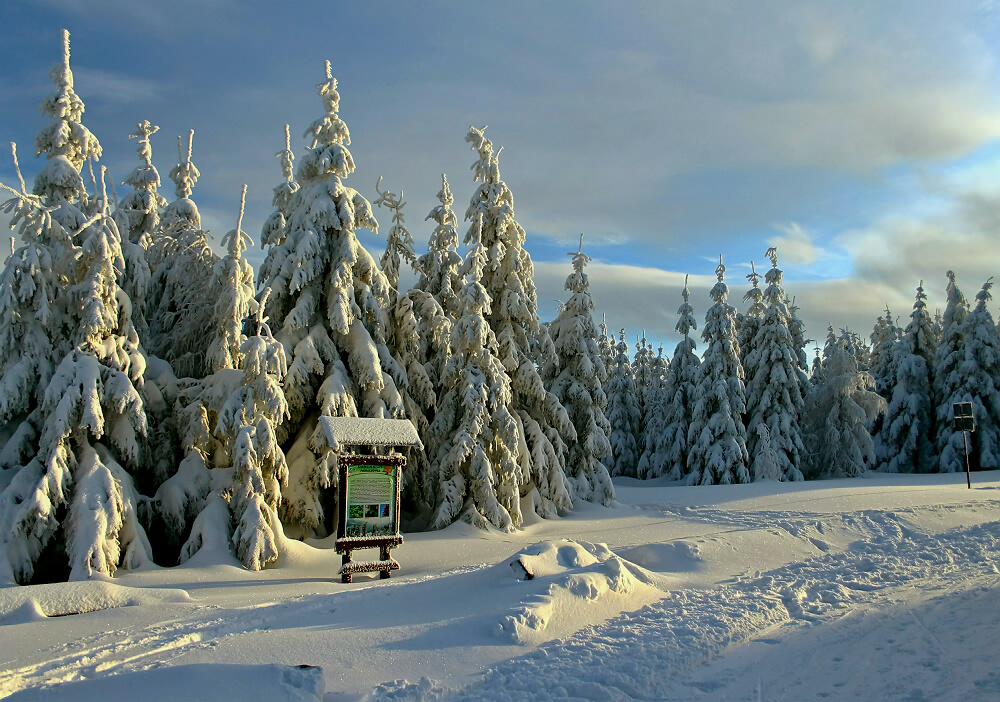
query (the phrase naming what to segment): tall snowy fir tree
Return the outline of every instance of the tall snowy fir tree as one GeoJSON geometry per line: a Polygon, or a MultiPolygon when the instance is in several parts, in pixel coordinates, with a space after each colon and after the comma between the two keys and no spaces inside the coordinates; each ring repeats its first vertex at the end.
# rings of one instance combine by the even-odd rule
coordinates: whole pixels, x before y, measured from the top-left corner
{"type": "MultiPolygon", "coordinates": [[[[956,371],[958,375],[954,397],[956,402],[972,402],[976,429],[970,439],[971,460],[975,466],[985,470],[994,470],[1000,467],[1000,336],[993,318],[986,306],[991,299],[992,278],[982,286],[976,297],[976,304],[961,324],[965,359],[956,371]]],[[[940,466],[942,471],[964,463],[964,446],[960,442],[962,437],[954,437],[942,450],[940,466]]]]}
{"type": "Polygon", "coordinates": [[[402,262],[412,265],[416,262],[413,240],[405,225],[403,210],[405,204],[402,200],[402,193],[397,196],[390,191],[381,192],[378,187],[381,183],[381,176],[376,184],[376,192],[380,193],[375,205],[384,206],[391,211],[392,219],[392,224],[388,232],[385,252],[380,260],[380,267],[390,286],[389,295],[390,307],[394,307],[399,295],[399,279],[402,262]]]}
{"type": "Polygon", "coordinates": [[[688,433],[688,484],[713,485],[750,482],[745,428],[741,416],[746,411],[745,391],[735,325],[736,309],[727,303],[728,288],[724,282],[725,267],[720,256],[720,262],[716,270],[717,282],[710,293],[713,303],[706,315],[706,323],[702,335],[707,347],[700,369],[699,381],[695,391],[696,400],[688,433]]]}
{"type": "Polygon", "coordinates": [[[874,392],[874,379],[871,374],[858,369],[854,355],[848,351],[846,342],[840,338],[834,342],[824,367],[822,380],[807,397],[803,411],[803,430],[809,450],[804,453],[803,472],[808,478],[831,478],[854,477],[862,475],[873,465],[875,458],[875,447],[868,430],[869,423],[886,410],[885,400],[874,392]]]}
{"type": "MultiPolygon", "coordinates": [[[[415,427],[424,446],[429,442],[429,420],[433,418],[437,399],[435,381],[439,376],[432,363],[427,363],[427,356],[434,354],[436,362],[447,362],[451,321],[431,293],[416,288],[398,296],[399,266],[404,261],[413,265],[415,260],[411,237],[405,226],[402,195],[380,191],[380,196],[376,203],[389,209],[393,223],[388,235],[386,251],[382,258],[382,267],[390,286],[390,305],[387,310],[389,321],[387,340],[391,355],[383,364],[393,377],[403,402],[406,415],[415,427]]],[[[429,459],[425,449],[407,450],[407,470],[404,475],[404,494],[416,508],[431,505],[429,459]]]]}
{"type": "Polygon", "coordinates": [[[663,355],[662,345],[650,362],[652,385],[647,393],[645,401],[645,426],[641,453],[636,472],[641,479],[662,476],[667,457],[663,437],[670,398],[667,388],[667,378],[669,371],[669,362],[663,355]]]}
{"type": "Polygon", "coordinates": [[[693,314],[686,276],[682,297],[683,301],[678,310],[679,319],[674,328],[683,337],[676,347],[668,368],[664,388],[666,402],[662,422],[662,429],[656,436],[655,460],[650,461],[648,477],[666,477],[672,480],[678,480],[687,473],[688,443],[688,433],[692,418],[696,388],[700,373],[700,360],[695,352],[697,345],[689,333],[697,328],[697,322],[693,314]]]}
{"type": "Polygon", "coordinates": [[[746,313],[737,316],[737,340],[740,350],[740,362],[745,365],[747,356],[753,349],[758,330],[765,313],[764,293],[759,286],[761,276],[756,272],[753,261],[751,261],[751,273],[746,276],[751,286],[744,296],[744,300],[748,305],[746,313]]]}
{"type": "MultiPolygon", "coordinates": [[[[284,128],[285,132],[285,148],[274,155],[280,160],[284,180],[273,188],[272,203],[275,209],[266,219],[262,229],[261,245],[269,247],[269,253],[275,251],[285,240],[285,229],[293,197],[299,189],[299,184],[295,181],[294,172],[294,154],[291,149],[290,136],[290,127],[286,124],[284,128]]],[[[261,269],[266,275],[270,270],[271,256],[269,255],[261,269]]]]}
{"type": "Polygon", "coordinates": [[[347,126],[338,116],[340,95],[328,61],[324,81],[317,88],[325,113],[305,131],[311,145],[298,166],[295,179],[299,186],[289,202],[282,242],[271,249],[264,285],[272,290],[266,309],[290,360],[283,386],[291,418],[278,432],[282,444],[287,429],[295,443],[288,449],[289,483],[280,507],[285,526],[295,526],[296,535],[327,533],[320,491],[336,484],[338,472],[314,451],[313,435],[317,416],[403,417],[403,404],[392,378],[382,370],[384,359],[388,359],[384,310],[388,306],[389,284],[371,256],[358,241],[353,231],[361,226],[378,231],[369,201],[342,182],[356,167],[347,146],[351,142],[347,126]]]}
{"type": "MultiPolygon", "coordinates": [[[[123,287],[132,300],[145,301],[151,273],[146,256],[146,251],[150,246],[160,225],[160,212],[168,203],[157,190],[160,185],[160,176],[152,161],[150,137],[160,129],[144,119],[128,137],[137,140],[137,152],[141,162],[121,183],[133,186],[133,190],[118,203],[116,218],[122,230],[123,239],[122,246],[125,257],[125,271],[123,287]]],[[[144,308],[136,308],[135,323],[141,338],[145,339],[148,331],[144,308]]]]}
{"type": "Polygon", "coordinates": [[[432,209],[425,219],[435,221],[435,228],[431,235],[427,252],[418,258],[416,266],[420,275],[416,287],[429,293],[434,297],[449,316],[455,317],[457,313],[458,293],[462,284],[458,271],[462,261],[461,257],[457,252],[458,247],[457,218],[452,208],[454,200],[450,190],[446,175],[442,174],[442,187],[437,196],[440,203],[432,209]]]}
{"type": "Polygon", "coordinates": [[[442,383],[444,390],[431,428],[435,495],[432,528],[443,528],[460,517],[481,528],[490,525],[509,532],[521,524],[520,489],[528,477],[522,467],[522,455],[528,451],[514,413],[510,379],[498,353],[498,342],[488,322],[492,299],[480,280],[490,259],[481,239],[482,215],[477,215],[469,237],[471,246],[462,269],[465,282],[459,296],[460,315],[452,330],[452,355],[445,367],[442,383]]]}
{"type": "Polygon", "coordinates": [[[892,361],[895,368],[895,381],[882,428],[876,442],[878,469],[883,472],[925,472],[936,468],[934,457],[934,409],[931,396],[931,371],[935,350],[931,327],[932,321],[926,309],[926,299],[921,282],[918,287],[910,322],[894,347],[892,361]]]}
{"type": "Polygon", "coordinates": [[[539,320],[531,257],[524,248],[525,232],[515,219],[513,195],[500,176],[498,155],[482,129],[471,127],[466,138],[478,155],[472,167],[478,184],[466,213],[466,219],[474,223],[469,231],[480,230],[482,243],[489,260],[482,273],[482,283],[493,301],[487,320],[497,339],[499,357],[511,379],[514,408],[530,451],[522,467],[540,494],[546,512],[564,509],[573,502],[565,480],[567,447],[576,439],[574,427],[560,401],[546,389],[538,371],[557,362],[546,330],[539,320]]]}
{"type": "MultiPolygon", "coordinates": [[[[11,415],[29,413],[3,451],[8,470],[15,471],[0,498],[0,536],[7,557],[0,562],[0,581],[29,582],[35,577],[75,580],[110,576],[120,567],[135,567],[150,560],[150,548],[136,511],[138,500],[131,475],[119,462],[138,472],[139,438],[146,433],[146,416],[140,392],[145,363],[131,319],[132,303],[116,282],[123,265],[120,234],[110,214],[103,168],[99,196],[88,204],[80,170],[86,160],[100,157],[100,144],[80,122],[85,107],[73,89],[73,75],[69,65],[69,33],[63,31],[63,60],[50,74],[58,89],[42,102],[42,111],[55,119],[36,136],[36,151],[47,154],[48,162],[35,179],[32,196],[21,190],[5,208],[14,211],[13,225],[21,227],[25,250],[8,258],[4,280],[28,257],[42,254],[42,270],[17,282],[27,285],[45,281],[49,267],[59,275],[57,289],[42,285],[30,303],[44,329],[27,330],[48,336],[40,349],[44,355],[12,379],[6,353],[1,403],[11,415]],[[49,546],[66,554],[51,561],[47,572],[35,573],[36,563],[49,546]],[[27,402],[7,399],[10,392],[26,392],[27,402]],[[81,207],[95,214],[88,218],[81,207]]],[[[21,287],[16,301],[4,291],[1,304],[8,309],[26,306],[25,287],[21,287]]],[[[2,343],[11,344],[16,320],[4,321],[2,343]]]]}
{"type": "Polygon", "coordinates": [[[957,285],[954,272],[948,270],[947,303],[941,322],[941,337],[935,353],[933,397],[937,430],[935,443],[939,472],[955,472],[965,470],[965,438],[962,433],[954,430],[952,421],[953,413],[952,406],[954,402],[971,401],[964,399],[966,377],[965,329],[963,324],[969,313],[968,303],[957,285]]]}
{"type": "Polygon", "coordinates": [[[802,378],[793,339],[788,326],[789,316],[782,287],[783,273],[779,268],[776,250],[772,248],[766,253],[772,264],[765,277],[767,286],[759,303],[763,309],[760,317],[755,317],[756,335],[751,343],[751,351],[745,355],[747,436],[747,450],[753,462],[751,473],[753,479],[801,480],[800,458],[803,448],[799,419],[803,405],[803,395],[808,383],[802,378]],[[758,455],[771,468],[778,467],[777,473],[752,469],[757,465],[758,455]],[[764,450],[765,437],[769,451],[773,451],[776,464],[764,450]],[[768,432],[761,432],[757,427],[762,424],[766,425],[768,432]]]}
{"type": "Polygon", "coordinates": [[[210,356],[210,363],[230,362],[234,365],[220,366],[217,370],[237,367],[243,370],[242,381],[226,401],[219,414],[216,431],[229,449],[234,473],[230,502],[233,530],[232,540],[237,557],[247,569],[258,570],[277,559],[282,533],[277,511],[281,498],[281,488],[287,482],[288,472],[284,454],[278,444],[275,429],[287,416],[288,410],[280,382],[286,371],[284,347],[273,338],[259,305],[253,297],[252,270],[242,255],[252,240],[241,230],[246,190],[244,185],[237,227],[222,239],[229,253],[217,265],[218,287],[221,293],[217,306],[217,326],[225,330],[220,336],[219,353],[210,356]],[[232,322],[238,319],[242,323],[253,312],[254,336],[245,337],[237,331],[234,340],[231,336],[232,322]],[[238,349],[226,349],[232,339],[238,343],[238,349]]]}
{"type": "Polygon", "coordinates": [[[603,412],[607,403],[603,390],[603,383],[607,375],[598,345],[598,332],[592,316],[594,305],[585,268],[590,258],[582,252],[583,238],[581,233],[580,249],[572,255],[573,271],[565,282],[565,289],[572,294],[550,326],[550,332],[559,360],[560,373],[550,384],[551,390],[566,409],[575,428],[577,439],[569,448],[566,464],[568,477],[578,498],[610,506],[614,499],[614,490],[605,461],[610,457],[611,447],[607,437],[611,428],[603,412]]]}
{"type": "Polygon", "coordinates": [[[210,329],[214,313],[213,302],[215,295],[212,289],[215,265],[219,259],[208,242],[208,232],[202,231],[200,213],[191,195],[200,173],[192,160],[193,129],[189,131],[186,147],[178,136],[179,161],[169,174],[175,185],[176,199],[165,208],[161,221],[161,226],[145,256],[152,270],[146,307],[149,331],[144,343],[149,352],[168,361],[178,377],[203,377],[210,372],[206,364],[206,354],[209,341],[205,330],[210,329]]]}
{"type": "Polygon", "coordinates": [[[878,318],[870,337],[871,345],[871,352],[870,371],[875,382],[875,389],[878,394],[888,401],[891,397],[892,389],[895,383],[894,348],[899,339],[899,331],[891,312],[887,307],[884,314],[878,318]]]}
{"type": "Polygon", "coordinates": [[[629,349],[625,337],[625,329],[622,329],[615,349],[616,353],[605,385],[607,400],[606,417],[610,427],[609,439],[611,446],[611,454],[609,458],[611,474],[636,477],[639,458],[639,449],[635,439],[640,421],[641,408],[629,358],[629,349]]]}

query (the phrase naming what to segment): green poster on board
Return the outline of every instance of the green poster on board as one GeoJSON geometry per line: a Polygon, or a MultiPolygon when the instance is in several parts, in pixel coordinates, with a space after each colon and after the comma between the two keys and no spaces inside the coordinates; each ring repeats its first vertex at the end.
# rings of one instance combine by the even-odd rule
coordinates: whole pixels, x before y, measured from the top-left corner
{"type": "Polygon", "coordinates": [[[346,477],[346,529],[345,536],[349,538],[387,536],[395,534],[395,515],[397,506],[396,502],[398,493],[396,484],[398,467],[394,465],[361,464],[348,466],[346,477]]]}

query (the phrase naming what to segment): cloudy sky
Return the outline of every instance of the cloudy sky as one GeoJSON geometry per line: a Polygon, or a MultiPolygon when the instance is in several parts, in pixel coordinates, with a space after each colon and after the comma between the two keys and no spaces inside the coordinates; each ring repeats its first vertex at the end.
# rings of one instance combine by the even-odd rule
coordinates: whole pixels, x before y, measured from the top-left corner
{"type": "MultiPolygon", "coordinates": [[[[53,87],[46,74],[60,58],[60,28],[70,29],[76,89],[88,107],[83,121],[103,142],[104,161],[118,181],[137,163],[129,132],[144,118],[162,127],[153,138],[154,162],[164,176],[176,161],[176,136],[195,128],[194,159],[203,176],[194,193],[208,227],[220,234],[234,226],[241,184],[249,184],[246,230],[256,232],[270,210],[271,189],[282,178],[274,153],[283,147],[283,125],[290,123],[296,152],[304,150],[303,129],[322,112],[315,90],[328,58],[341,87],[341,115],[350,129],[357,170],[347,182],[373,200],[376,180],[405,195],[408,227],[422,252],[432,228],[424,219],[446,172],[461,216],[472,192],[472,154],[463,138],[470,124],[489,125],[487,134],[502,151],[501,166],[535,262],[542,318],[553,318],[579,234],[584,232],[593,296],[612,328],[626,327],[670,348],[684,274],[691,274],[696,315],[703,317],[718,256],[724,254],[732,301],[741,307],[751,260],[762,268],[766,247],[777,244],[788,292],[796,297],[812,337],[824,338],[827,323],[867,333],[885,304],[906,323],[917,282],[924,278],[933,307],[943,306],[945,271],[953,267],[968,298],[1000,268],[1000,10],[993,1],[765,2],[242,2],[238,0],[177,0],[166,4],[126,0],[6,0],[0,67],[0,138],[17,142],[26,179],[39,171],[31,144],[42,123],[37,104],[53,87]]],[[[17,183],[9,157],[0,157],[0,182],[17,183]]],[[[358,234],[376,256],[384,239],[364,231],[358,234]]]]}

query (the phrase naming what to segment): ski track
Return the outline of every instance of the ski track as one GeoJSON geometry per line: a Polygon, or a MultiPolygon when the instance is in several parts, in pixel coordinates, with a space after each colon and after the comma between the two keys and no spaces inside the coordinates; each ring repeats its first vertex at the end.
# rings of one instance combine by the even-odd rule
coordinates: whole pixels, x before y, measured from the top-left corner
{"type": "MultiPolygon", "coordinates": [[[[918,584],[929,595],[1000,585],[996,563],[1000,558],[1000,522],[991,522],[938,534],[922,534],[909,527],[896,512],[868,511],[844,515],[844,521],[871,535],[839,553],[824,555],[750,577],[741,576],[711,589],[671,592],[658,603],[582,631],[564,641],[552,641],[521,657],[503,662],[486,672],[482,681],[460,689],[445,689],[426,679],[417,682],[397,681],[376,686],[368,700],[528,701],[533,700],[674,700],[700,698],[722,685],[717,681],[684,681],[685,673],[742,644],[763,639],[778,627],[833,623],[852,611],[899,605],[893,594],[918,584]]],[[[775,525],[763,514],[744,515],[696,509],[706,518],[733,517],[734,522],[775,525]]],[[[910,615],[933,650],[940,652],[943,646],[911,610],[910,615]]],[[[784,512],[780,518],[791,526],[815,524],[811,515],[796,521],[784,512]]],[[[975,681],[976,689],[1000,689],[1000,683],[991,678],[975,681]]]]}

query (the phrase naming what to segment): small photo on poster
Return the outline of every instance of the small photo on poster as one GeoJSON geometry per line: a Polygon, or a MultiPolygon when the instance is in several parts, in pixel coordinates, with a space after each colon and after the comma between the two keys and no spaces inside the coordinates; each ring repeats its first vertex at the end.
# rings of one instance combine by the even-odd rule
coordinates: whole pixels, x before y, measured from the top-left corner
{"type": "Polygon", "coordinates": [[[365,509],[364,518],[375,518],[379,516],[379,505],[365,505],[365,509]]]}
{"type": "Polygon", "coordinates": [[[390,504],[381,504],[380,507],[380,516],[384,518],[390,518],[390,504]]]}
{"type": "Polygon", "coordinates": [[[349,512],[349,517],[353,519],[361,519],[365,517],[365,505],[350,505],[349,512]]]}

